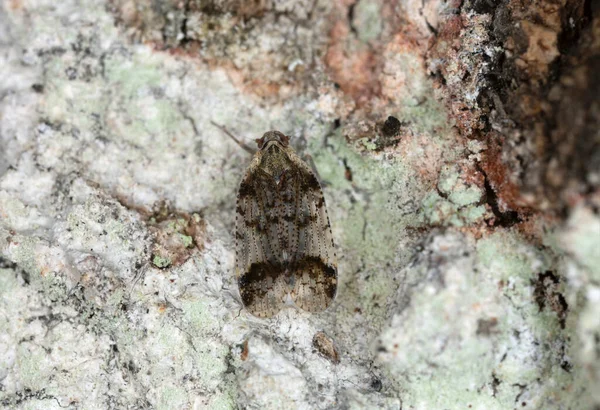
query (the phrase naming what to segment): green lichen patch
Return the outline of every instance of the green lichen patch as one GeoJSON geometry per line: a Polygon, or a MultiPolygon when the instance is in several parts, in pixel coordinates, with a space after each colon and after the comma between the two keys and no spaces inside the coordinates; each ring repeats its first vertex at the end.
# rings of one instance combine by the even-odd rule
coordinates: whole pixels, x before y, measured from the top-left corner
{"type": "Polygon", "coordinates": [[[369,315],[383,310],[388,297],[398,285],[393,276],[381,272],[392,266],[401,266],[410,255],[402,250],[414,240],[409,233],[410,228],[418,227],[420,223],[415,213],[415,198],[419,198],[423,193],[422,183],[419,177],[398,158],[389,162],[375,160],[366,155],[362,156],[350,147],[340,135],[332,135],[327,138],[327,149],[309,145],[309,151],[314,152],[314,159],[322,181],[335,237],[339,248],[340,268],[347,283],[341,283],[348,288],[340,292],[340,301],[350,310],[358,309],[369,315]]]}
{"type": "Polygon", "coordinates": [[[157,409],[162,410],[167,410],[175,408],[186,408],[188,405],[188,400],[187,393],[184,388],[172,386],[161,388],[160,392],[159,401],[157,404],[157,409]]]}
{"type": "Polygon", "coordinates": [[[150,230],[153,234],[152,256],[151,257],[152,263],[159,268],[175,267],[183,264],[195,251],[204,249],[204,242],[206,241],[205,222],[198,214],[177,213],[165,208],[156,213],[149,221],[150,230]]]}
{"type": "Polygon", "coordinates": [[[148,245],[142,223],[128,210],[114,200],[98,194],[85,194],[81,199],[81,203],[75,204],[66,218],[66,223],[62,224],[58,240],[69,252],[81,252],[102,257],[105,264],[125,276],[129,275],[135,268],[136,263],[145,256],[148,245]]]}
{"type": "Polygon", "coordinates": [[[464,173],[460,171],[458,166],[445,164],[441,168],[436,190],[432,190],[422,201],[419,213],[424,223],[436,226],[451,226],[460,227],[481,223],[490,218],[492,213],[481,203],[484,196],[483,189],[473,182],[467,182],[464,173]]]}
{"type": "Polygon", "coordinates": [[[184,318],[186,322],[186,327],[196,336],[211,334],[216,334],[221,327],[221,324],[217,316],[215,316],[211,309],[211,305],[206,300],[200,299],[201,300],[187,301],[182,306],[184,318]]]}
{"type": "Polygon", "coordinates": [[[157,267],[162,269],[171,266],[171,262],[172,263],[170,259],[166,257],[162,257],[159,255],[154,255],[152,259],[152,263],[157,267]]]}
{"type": "Polygon", "coordinates": [[[216,410],[234,410],[238,408],[237,402],[233,396],[232,397],[232,392],[227,392],[215,395],[211,399],[208,405],[208,408],[216,410]]]}
{"type": "Polygon", "coordinates": [[[405,290],[410,292],[410,305],[395,316],[390,327],[381,336],[380,359],[394,380],[407,390],[402,404],[419,408],[463,407],[500,409],[511,408],[516,402],[521,407],[558,409],[568,407],[578,408],[583,387],[572,370],[569,356],[570,342],[564,320],[566,311],[557,311],[555,302],[564,290],[559,277],[549,273],[554,259],[553,254],[538,249],[513,232],[499,232],[478,240],[451,233],[437,237],[423,251],[418,261],[406,271],[406,281],[412,285],[405,290]],[[572,386],[574,390],[565,391],[563,386],[572,386]]]}
{"type": "MultiPolygon", "coordinates": [[[[467,226],[484,222],[491,214],[484,205],[459,205],[456,203],[457,199],[450,200],[451,196],[447,198],[440,196],[438,192],[432,190],[423,200],[419,210],[419,214],[423,222],[435,226],[453,226],[458,227],[467,226]]],[[[467,202],[479,200],[481,193],[478,189],[474,188],[472,192],[465,197],[458,197],[467,202]]]]}
{"type": "Polygon", "coordinates": [[[378,1],[372,0],[361,0],[354,4],[352,25],[353,25],[358,33],[358,37],[362,42],[367,43],[372,41],[378,38],[382,32],[383,28],[383,20],[381,16],[381,6],[378,1]]]}
{"type": "Polygon", "coordinates": [[[600,281],[600,217],[589,208],[581,206],[574,210],[563,230],[550,232],[546,241],[553,243],[557,249],[568,252],[589,274],[589,279],[596,281],[600,281]]]}
{"type": "Polygon", "coordinates": [[[191,356],[194,361],[196,374],[199,379],[202,386],[208,389],[213,390],[222,383],[222,375],[226,372],[228,367],[226,361],[227,354],[229,353],[229,347],[223,344],[218,340],[214,340],[202,341],[196,345],[196,351],[191,356]]]}
{"type": "Polygon", "coordinates": [[[159,66],[161,58],[150,53],[144,52],[132,54],[129,59],[118,55],[112,56],[105,61],[105,75],[108,81],[115,89],[119,94],[125,97],[135,99],[138,95],[148,94],[154,88],[160,87],[163,83],[164,78],[159,66]]]}

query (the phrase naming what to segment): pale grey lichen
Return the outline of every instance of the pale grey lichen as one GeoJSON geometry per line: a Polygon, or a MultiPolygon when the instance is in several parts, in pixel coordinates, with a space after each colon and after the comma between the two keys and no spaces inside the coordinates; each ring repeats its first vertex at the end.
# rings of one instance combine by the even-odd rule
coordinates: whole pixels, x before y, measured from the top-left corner
{"type": "Polygon", "coordinates": [[[570,344],[568,331],[561,328],[559,315],[549,309],[541,312],[535,301],[535,290],[539,275],[551,266],[546,254],[520,240],[516,233],[501,233],[476,241],[457,233],[433,236],[419,258],[404,271],[405,285],[399,295],[400,309],[394,314],[389,328],[382,332],[379,360],[397,383],[405,388],[404,404],[412,408],[462,407],[503,409],[512,407],[561,408],[567,399],[577,408],[584,408],[588,403],[582,394],[586,388],[571,371],[572,364],[567,352],[570,344]],[[571,386],[567,392],[562,390],[566,385],[571,386]],[[408,304],[402,300],[408,296],[408,304]]]}

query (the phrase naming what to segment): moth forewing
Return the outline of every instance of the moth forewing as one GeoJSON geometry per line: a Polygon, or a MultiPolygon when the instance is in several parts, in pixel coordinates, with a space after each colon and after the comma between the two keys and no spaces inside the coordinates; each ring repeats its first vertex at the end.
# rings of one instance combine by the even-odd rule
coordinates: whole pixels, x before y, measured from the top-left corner
{"type": "Polygon", "coordinates": [[[294,151],[288,144],[290,138],[277,131],[270,131],[257,141],[259,148],[240,184],[237,198],[236,217],[236,274],[243,303],[252,314],[261,317],[270,317],[276,314],[285,306],[288,296],[299,307],[310,312],[318,312],[326,309],[335,297],[337,286],[337,264],[334,244],[322,190],[317,178],[311,169],[294,151]]]}

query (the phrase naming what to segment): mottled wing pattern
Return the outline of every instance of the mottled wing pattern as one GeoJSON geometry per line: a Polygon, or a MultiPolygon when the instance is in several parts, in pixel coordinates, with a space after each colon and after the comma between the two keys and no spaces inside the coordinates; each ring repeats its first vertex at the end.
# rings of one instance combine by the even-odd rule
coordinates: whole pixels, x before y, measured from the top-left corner
{"type": "Polygon", "coordinates": [[[236,229],[236,272],[243,303],[250,312],[259,317],[271,317],[283,308],[288,292],[297,306],[309,312],[318,312],[326,309],[334,299],[337,287],[337,265],[332,233],[321,187],[314,173],[292,150],[288,150],[272,153],[258,154],[241,182],[237,202],[236,229]]]}
{"type": "Polygon", "coordinates": [[[297,306],[309,312],[316,312],[324,310],[329,306],[335,297],[337,286],[337,264],[334,243],[324,198],[323,193],[317,178],[309,167],[296,154],[290,153],[290,159],[294,165],[291,169],[293,177],[282,181],[282,191],[294,191],[287,202],[285,220],[287,225],[283,232],[288,234],[287,240],[293,253],[290,258],[291,281],[291,296],[297,306]]]}
{"type": "Polygon", "coordinates": [[[283,307],[288,288],[286,279],[277,265],[272,264],[273,256],[280,252],[278,242],[271,239],[277,238],[277,223],[273,224],[273,219],[276,218],[275,193],[267,178],[256,165],[252,165],[241,182],[237,198],[236,217],[236,273],[242,300],[246,308],[254,315],[260,317],[270,317],[276,314],[283,307]]]}

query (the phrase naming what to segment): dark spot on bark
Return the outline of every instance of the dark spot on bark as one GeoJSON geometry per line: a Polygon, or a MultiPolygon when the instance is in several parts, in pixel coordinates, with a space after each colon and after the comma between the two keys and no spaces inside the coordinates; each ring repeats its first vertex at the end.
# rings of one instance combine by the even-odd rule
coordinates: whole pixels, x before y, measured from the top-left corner
{"type": "Polygon", "coordinates": [[[355,11],[355,7],[358,2],[353,2],[348,8],[347,16],[348,22],[348,24],[351,30],[354,35],[358,36],[358,33],[356,28],[353,23],[354,19],[355,11]]]}
{"type": "Polygon", "coordinates": [[[497,318],[493,317],[495,318],[485,319],[479,319],[477,323],[477,327],[476,334],[479,335],[488,336],[496,332],[496,329],[498,322],[497,318]]]}
{"type": "Polygon", "coordinates": [[[532,285],[534,286],[534,299],[540,310],[541,311],[548,307],[555,312],[558,318],[561,328],[564,329],[566,324],[566,319],[568,312],[568,305],[565,298],[559,290],[560,278],[551,271],[547,271],[538,274],[537,278],[532,281],[532,285]]]}
{"type": "Polygon", "coordinates": [[[127,364],[126,366],[129,371],[134,374],[138,373],[140,369],[138,368],[132,360],[130,360],[127,364]]]}
{"type": "Polygon", "coordinates": [[[567,360],[563,360],[560,365],[563,370],[568,373],[570,373],[573,367],[571,362],[567,360]]]}
{"type": "Polygon", "coordinates": [[[373,377],[370,384],[371,389],[377,392],[381,391],[382,387],[382,383],[380,379],[375,377],[373,377]]]}
{"type": "Polygon", "coordinates": [[[470,8],[474,11],[479,14],[493,14],[497,6],[498,8],[498,0],[474,0],[471,4],[470,8]]]}
{"type": "Polygon", "coordinates": [[[401,123],[398,119],[392,116],[388,116],[388,117],[383,126],[382,129],[383,134],[388,137],[392,137],[398,135],[399,132],[402,124],[401,123]]]}
{"type": "Polygon", "coordinates": [[[494,226],[510,227],[518,223],[523,222],[519,216],[518,212],[511,210],[501,212],[498,203],[498,197],[495,191],[490,184],[487,174],[479,164],[475,166],[484,177],[485,201],[490,207],[495,217],[493,225],[494,226]]]}
{"type": "Polygon", "coordinates": [[[348,166],[346,158],[343,159],[343,163],[345,170],[345,177],[348,181],[352,182],[353,178],[353,176],[351,168],[348,166]]]}
{"type": "Polygon", "coordinates": [[[495,397],[498,392],[498,388],[499,386],[502,382],[497,376],[495,373],[492,373],[492,380],[491,384],[492,392],[492,396],[495,397]]]}

